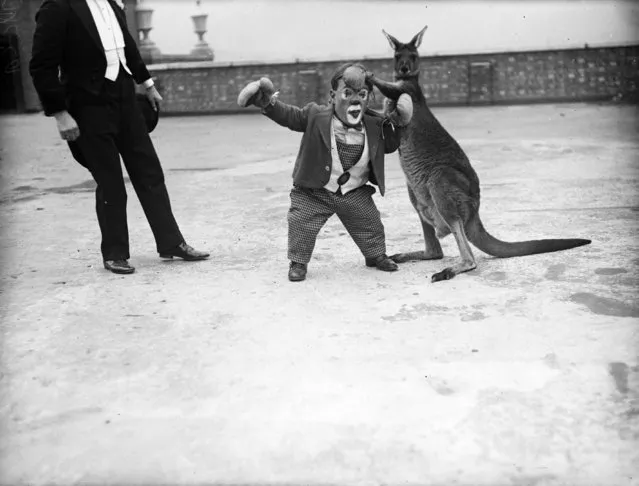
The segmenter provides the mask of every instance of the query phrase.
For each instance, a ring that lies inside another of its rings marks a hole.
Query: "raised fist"
[[[387,98],[384,101],[384,113],[390,120],[394,124],[401,127],[408,125],[412,118],[413,112],[413,104],[410,95],[403,93],[396,102]]]
[[[249,105],[253,105],[263,109],[268,106],[275,92],[274,86],[270,79],[263,76],[259,81],[254,81],[246,85],[239,93],[237,102],[239,106],[244,107]]]

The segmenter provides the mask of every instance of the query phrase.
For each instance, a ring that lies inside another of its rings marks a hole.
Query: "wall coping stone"
[[[380,62],[392,60],[392,55],[387,57],[363,57],[359,59],[336,59],[314,60],[299,59],[283,61],[247,61],[229,62],[207,61],[187,61],[167,62],[147,65],[148,71],[161,71],[206,69],[259,66],[276,66],[283,65],[340,63],[362,61]],[[620,48],[639,48],[639,43],[620,43],[615,45],[593,45],[556,49],[552,48],[510,51],[493,51],[452,54],[432,54],[421,56],[421,59],[437,60],[437,59],[482,57],[494,55],[516,55],[542,53],[546,52],[596,50],[606,50]]]

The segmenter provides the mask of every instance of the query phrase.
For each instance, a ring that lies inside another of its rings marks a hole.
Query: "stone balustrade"
[[[207,26],[208,14],[202,9],[201,0],[195,0],[195,7],[190,16],[193,22],[194,27],[194,31],[197,36],[197,41],[190,53],[178,54],[163,54],[153,41],[150,34],[153,29],[153,14],[154,10],[147,0],[132,0],[135,20],[135,28],[138,33],[139,48],[142,56],[146,63],[150,65],[160,63],[165,63],[191,61],[213,61],[214,57],[214,52],[208,44],[204,37],[207,31]]]

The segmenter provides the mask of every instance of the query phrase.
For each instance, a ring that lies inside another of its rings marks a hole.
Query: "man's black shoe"
[[[123,259],[116,260],[104,260],[104,268],[114,273],[119,274],[131,274],[135,272],[135,268],[129,265],[128,261]]]
[[[375,267],[381,271],[392,272],[398,270],[398,265],[393,261],[386,255],[381,256],[376,258],[366,258],[366,266],[371,267]]]
[[[293,282],[297,281],[301,281],[305,280],[307,272],[307,266],[308,265],[292,261],[290,264],[288,275],[289,280]]]
[[[167,259],[171,259],[174,257],[178,257],[188,261],[192,261],[203,260],[209,257],[211,255],[209,253],[198,251],[193,248],[184,242],[169,250],[164,251],[159,254],[161,258]]]

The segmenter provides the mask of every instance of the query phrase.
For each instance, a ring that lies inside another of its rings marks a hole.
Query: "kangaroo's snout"
[[[409,56],[402,56],[396,60],[396,65],[395,67],[398,74],[402,75],[406,75],[410,74],[413,69],[413,64],[410,59],[406,58]]]

